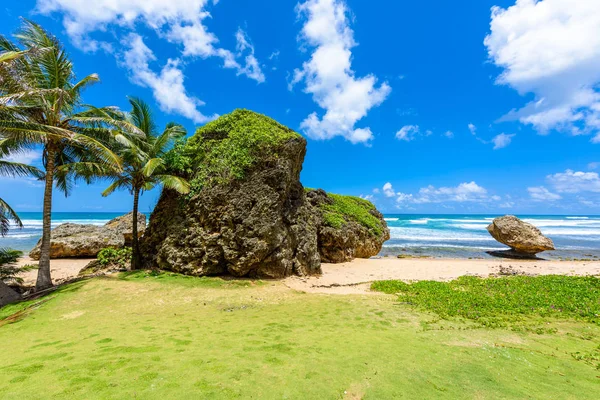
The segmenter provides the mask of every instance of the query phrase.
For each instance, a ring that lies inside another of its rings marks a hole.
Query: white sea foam
[[[384,218],[385,221],[397,221],[400,219],[398,218]]]
[[[429,223],[430,219],[426,218],[421,218],[423,219],[410,220],[408,221],[412,224],[420,225],[424,225]]]
[[[487,223],[483,224],[470,223],[468,224],[459,224],[453,225],[453,227],[461,229],[470,230],[485,230],[488,225]]]

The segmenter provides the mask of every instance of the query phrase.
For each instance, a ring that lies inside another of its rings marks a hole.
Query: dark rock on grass
[[[496,218],[487,228],[488,231],[497,241],[510,247],[513,250],[509,252],[495,252],[494,256],[499,253],[512,258],[535,258],[535,254],[548,250],[555,250],[552,240],[544,236],[539,229],[532,225],[523,221],[516,217],[508,215],[503,217]]]
[[[307,190],[307,197],[319,215],[320,221],[318,232],[318,248],[322,262],[339,263],[349,261],[355,258],[367,258],[378,255],[381,250],[383,243],[390,238],[390,233],[382,214],[378,211],[372,203],[367,200],[356,197],[329,194],[322,190]]]
[[[294,274],[301,275],[317,274],[321,272],[317,244],[318,217],[308,202],[299,178],[306,150],[306,142],[304,138],[268,117],[244,110],[237,110],[200,128],[180,151],[186,159],[182,161],[192,183],[192,194],[180,195],[168,190],[164,191],[150,219],[150,223],[142,244],[142,251],[148,266],[196,276],[226,274],[241,276],[279,278]]]
[[[61,224],[52,230],[51,241],[50,258],[76,258],[95,257],[103,248],[123,248],[132,237],[132,212],[123,216],[118,217],[110,221],[103,226],[99,226],[87,224],[77,224],[71,223]],[[146,225],[146,218],[141,212],[138,216],[138,229],[140,235],[144,232]],[[29,255],[33,260],[39,260],[40,252],[41,239]]]
[[[19,301],[21,298],[20,294],[7,285],[0,279],[0,307]]]

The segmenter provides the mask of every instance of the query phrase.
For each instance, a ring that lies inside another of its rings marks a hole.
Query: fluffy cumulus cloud
[[[391,183],[387,182],[389,183],[384,184],[383,188],[383,192],[386,197],[394,197],[396,194]]]
[[[518,0],[509,8],[492,7],[490,32],[485,41],[490,60],[503,69],[497,83],[511,86],[521,94],[534,93],[535,99],[521,109],[510,112],[504,119],[517,119],[524,123],[533,125],[542,135],[553,129],[569,132],[574,135],[593,133],[593,142],[600,142],[600,92],[598,88],[600,79],[600,2],[593,0]]]
[[[315,112],[309,115],[301,124],[301,128],[307,136],[316,139],[330,139],[337,136],[342,136],[353,143],[368,142],[374,137],[370,127],[357,128],[356,124],[373,108],[382,103],[390,93],[391,89],[387,82],[377,86],[377,78],[373,75],[357,77],[351,67],[352,49],[356,45],[353,32],[349,25],[346,6],[342,0],[309,0],[297,5],[297,15],[305,20],[300,36],[304,46],[312,49],[310,59],[303,63],[302,68],[294,71],[291,87],[301,82],[305,83],[304,91],[312,95],[315,102],[326,112],[321,117]]]
[[[454,187],[435,187],[431,185],[420,189],[417,194],[410,194],[398,192],[396,195],[398,203],[414,203],[418,204],[433,203],[458,202],[477,202],[498,201],[501,199],[497,196],[490,196],[487,190],[473,181],[462,183]]]
[[[133,82],[151,89],[155,98],[163,111],[170,113],[177,113],[186,117],[197,123],[203,123],[215,117],[215,116],[208,117],[198,111],[198,107],[204,105],[202,101],[188,94],[184,86],[184,77],[178,61],[170,59],[159,73],[152,71],[148,64],[156,59],[153,53],[145,44],[141,36],[131,33],[123,43],[128,48],[124,53],[122,64],[131,72]]]
[[[556,191],[563,193],[574,193],[587,192],[600,193],[600,175],[596,172],[585,172],[579,171],[567,170],[564,172],[546,176],[548,182],[553,186]]]
[[[101,49],[112,52],[119,58],[133,57],[132,51],[146,61],[129,68],[134,82],[152,88],[155,98],[163,110],[180,114],[199,122],[206,120],[196,108],[204,103],[185,94],[183,78],[182,63],[176,60],[169,60],[159,73],[151,71],[149,62],[157,60],[152,52],[135,33],[137,24],[142,24],[154,30],[159,37],[181,48],[181,57],[220,58],[224,68],[234,69],[238,75],[244,75],[260,83],[265,81],[265,77],[255,56],[253,47],[245,32],[240,29],[235,33],[237,45],[235,51],[222,48],[218,46],[219,41],[215,34],[209,31],[204,23],[211,15],[206,9],[209,4],[209,0],[129,0],[125,1],[105,0],[84,1],[78,0],[37,0],[37,10],[44,14],[60,13],[65,30],[75,45],[85,51],[96,51]],[[128,49],[123,53],[116,48],[120,43],[95,39],[92,35],[97,32],[112,32],[115,37],[125,37]],[[173,84],[174,94],[166,96],[157,96],[165,93],[160,88],[167,84]],[[183,93],[184,99],[176,98]],[[213,0],[213,5],[219,1]]]
[[[536,201],[553,201],[561,199],[561,196],[555,193],[550,192],[547,188],[541,186],[539,187],[530,187],[527,189],[531,198]]]
[[[395,135],[398,140],[409,141],[411,141],[415,139],[420,132],[420,130],[419,126],[415,125],[407,125],[403,127],[402,127]]]
[[[493,149],[495,150],[504,148],[508,146],[511,143],[512,139],[515,135],[516,134],[508,134],[502,133],[492,138],[492,142],[494,145]]]

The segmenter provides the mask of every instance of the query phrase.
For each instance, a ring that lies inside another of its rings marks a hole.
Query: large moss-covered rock
[[[129,244],[132,238],[133,218],[133,214],[130,213],[116,218],[101,226],[86,224],[65,223],[60,225],[53,229],[51,235],[50,258],[78,258],[95,257],[103,248],[121,248]],[[139,235],[143,234],[146,226],[146,216],[138,212],[138,229]],[[33,260],[38,260],[40,256],[41,239],[31,251],[29,255]]]
[[[318,217],[308,202],[299,178],[306,150],[306,141],[299,135],[268,117],[245,110],[237,110],[204,126],[182,147],[177,148],[176,163],[192,182],[192,194],[180,195],[165,189],[158,202],[142,242],[142,249],[147,265],[192,275],[214,275],[227,273],[237,276],[270,277],[277,278],[293,274],[304,275],[320,273],[320,262],[317,246]]]
[[[318,246],[321,262],[339,263],[349,261],[355,258],[367,258],[377,255],[381,250],[383,243],[390,238],[390,233],[383,216],[372,203],[367,200],[356,197],[333,194],[327,194],[324,190],[308,190],[307,196],[320,218],[318,233]]]

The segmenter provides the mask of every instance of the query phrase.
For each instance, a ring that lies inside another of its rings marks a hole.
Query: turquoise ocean
[[[496,215],[431,215],[427,214],[403,215],[386,214],[385,217],[391,232],[391,239],[385,243],[381,255],[395,256],[400,254],[421,255],[452,258],[469,258],[490,257],[485,251],[506,249],[494,240],[485,229]],[[600,216],[563,216],[519,215],[522,219],[533,224],[554,241],[557,251],[543,253],[545,258],[552,259],[569,258],[567,259],[600,258]],[[6,237],[0,239],[0,247],[8,247],[28,251],[33,248],[41,236],[42,218],[41,213],[24,212],[20,214],[24,226],[23,229],[12,229]],[[101,225],[124,213],[70,213],[58,212],[53,214],[53,227],[66,222]]]

